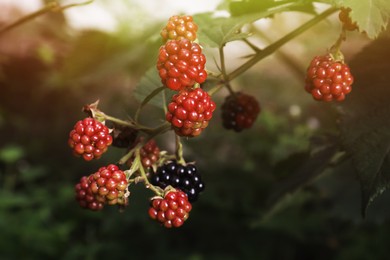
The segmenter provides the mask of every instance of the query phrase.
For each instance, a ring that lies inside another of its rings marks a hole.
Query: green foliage
[[[341,126],[341,132],[345,149],[352,158],[362,187],[362,212],[365,214],[367,207],[373,200],[377,196],[390,186],[390,173],[389,155],[390,149],[389,145],[390,141],[390,108],[388,104],[388,98],[390,94],[390,90],[388,87],[390,64],[387,58],[390,54],[388,47],[390,41],[387,37],[376,41],[366,48],[351,61],[351,69],[355,77],[354,89],[347,101],[340,105],[342,115]]]
[[[162,83],[157,70],[155,66],[151,67],[139,81],[135,88],[133,93],[135,98],[141,103],[147,101],[146,103],[158,107],[162,108],[166,106],[166,102],[171,98],[174,92],[166,88],[166,89],[159,91],[160,87],[162,87]],[[153,91],[158,91],[157,93]]]
[[[377,38],[380,33],[386,28],[389,20],[390,10],[390,2],[386,0],[358,0],[360,1],[352,0],[333,0],[335,1],[328,1],[339,6],[351,8],[350,16],[352,21],[356,21],[360,31],[366,33],[368,37],[372,39]]]
[[[286,2],[288,3],[283,2],[283,4],[278,3],[278,4],[269,9],[261,9],[254,13],[248,13],[235,17],[216,17],[213,12],[198,14],[192,16],[199,27],[198,37],[201,44],[211,47],[217,48],[222,47],[227,43],[233,41],[247,38],[250,34],[245,32],[241,32],[242,27],[247,24],[249,24],[260,19],[269,17],[274,14],[293,10],[295,7],[303,5],[301,1]]]

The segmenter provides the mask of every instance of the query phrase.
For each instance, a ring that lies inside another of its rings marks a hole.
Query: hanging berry
[[[113,140],[109,130],[107,126],[93,118],[86,118],[77,122],[74,127],[71,131],[69,135],[68,141],[68,145],[72,148],[75,155],[78,156],[82,156],[84,160],[89,161],[93,159],[99,159],[102,154],[106,152],[108,147],[112,144]]]
[[[119,205],[127,205],[127,190],[128,184],[125,173],[119,169],[116,165],[111,164],[106,167],[101,167],[96,173],[82,177],[79,183],[75,185],[76,199],[79,203],[81,207],[93,210],[101,210],[105,204],[112,205],[118,204]]]
[[[186,194],[179,190],[174,191],[170,191],[163,197],[156,197],[152,198],[151,202],[151,206],[148,213],[151,218],[159,222],[165,226],[163,227],[169,228],[174,227],[178,227],[182,226],[189,216],[189,212],[191,211],[192,207],[191,203],[189,202]]]
[[[208,93],[200,88],[197,88],[193,90],[183,91],[173,96],[171,101],[168,106],[168,111],[166,114],[166,120],[170,122],[177,135],[181,136],[192,137],[197,136],[207,127],[209,122],[216,107],[216,105]]]
[[[332,100],[340,101],[344,100],[346,95],[352,91],[352,84],[354,79],[351,73],[348,65],[341,61],[334,60],[333,55],[328,54],[323,56],[317,56],[312,60],[310,65],[307,70],[305,89],[308,93],[311,93],[314,99],[320,101],[334,101]]]
[[[222,109],[222,118],[223,126],[227,129],[231,129],[237,132],[239,132],[245,129],[251,128],[257,117],[260,111],[260,106],[256,99],[252,96],[241,92],[237,92],[226,97],[221,109]]]

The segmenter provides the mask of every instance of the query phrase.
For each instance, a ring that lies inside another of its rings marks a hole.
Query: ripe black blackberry
[[[173,187],[181,190],[186,193],[190,202],[193,202],[197,200],[200,193],[204,190],[205,186],[197,169],[195,165],[193,164],[182,165],[177,163],[177,161],[171,161],[159,167],[156,172],[153,172],[150,178],[151,184],[158,186],[164,189],[169,185]]]
[[[245,129],[251,128],[257,117],[260,112],[260,107],[258,101],[252,96],[241,92],[237,92],[233,95],[227,96],[222,106],[222,120],[224,128],[229,130],[231,129],[237,132],[240,132]]]

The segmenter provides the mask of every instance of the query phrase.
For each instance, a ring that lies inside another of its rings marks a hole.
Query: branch
[[[232,72],[228,76],[229,82],[249,69],[259,61],[263,59],[274,52],[283,45],[299,35],[312,27],[339,9],[332,7],[315,17],[301,26],[291,32],[272,44],[268,46],[261,51],[257,53],[249,60],[241,66]]]
[[[0,36],[19,26],[32,20],[39,16],[40,16],[49,12],[60,12],[66,9],[73,7],[85,5],[92,3],[95,0],[91,0],[81,3],[68,4],[68,5],[61,6],[56,2],[51,2],[49,3],[41,9],[37,11],[27,15],[8,25],[1,29],[0,30]]]

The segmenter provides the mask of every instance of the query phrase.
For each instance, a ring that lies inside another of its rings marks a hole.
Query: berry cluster
[[[103,153],[107,151],[108,146],[112,144],[113,139],[109,132],[109,129],[102,123],[92,118],[86,118],[77,122],[74,127],[71,131],[69,135],[68,143],[71,148],[76,156],[81,156],[87,161],[100,158]]]
[[[357,23],[352,21],[349,15],[351,11],[351,9],[349,8],[341,8],[339,14],[339,20],[340,20],[342,24],[344,29],[351,31],[357,30],[358,28]]]
[[[196,166],[193,164],[182,165],[177,163],[176,161],[172,161],[159,167],[156,172],[151,174],[150,180],[151,184],[161,187],[163,189],[170,185],[175,188],[179,189],[186,193],[190,202],[193,202],[197,200],[200,193],[204,190],[205,186],[200,174],[197,170]]]
[[[203,83],[207,77],[207,73],[205,69],[206,58],[202,52],[200,45],[187,39],[183,39],[179,40],[170,40],[164,45],[160,47],[158,59],[157,63],[157,67],[162,83],[171,89],[177,91],[182,90],[185,88],[191,88],[196,83]]]
[[[168,111],[166,115],[166,120],[171,123],[177,135],[182,136],[191,137],[198,136],[208,125],[209,120],[211,120],[213,111],[215,110],[216,106],[209,94],[200,88],[195,88],[197,89],[186,91],[182,91],[172,97],[172,99],[168,106]]]
[[[176,40],[187,39],[191,41],[195,41],[197,37],[196,35],[198,27],[193,21],[193,20],[192,16],[185,15],[181,16],[179,16],[175,15],[175,16],[170,17],[167,24],[162,30],[160,34],[164,41],[172,40]]]
[[[315,57],[311,62],[310,66],[308,67],[307,72],[305,84],[305,88],[307,92],[312,94],[313,98],[320,101],[326,101],[328,102],[333,100],[340,101],[344,100],[346,95],[351,92],[352,89],[353,77],[347,64],[339,61],[334,60],[331,55],[327,55]]]
[[[155,220],[159,222],[168,228],[174,227],[178,227],[182,226],[184,222],[188,219],[192,206],[190,202],[188,202],[187,196],[184,192],[177,190],[179,191],[169,191],[164,197],[156,197],[152,198],[151,202],[151,206],[148,212],[150,217]]]
[[[227,129],[232,129],[238,133],[244,129],[251,128],[257,117],[260,111],[260,107],[258,102],[253,96],[249,95],[239,92],[228,96],[227,96],[222,106],[222,116],[223,126]]]
[[[119,169],[116,165],[111,164],[106,167],[102,167],[96,172],[88,176],[83,176],[78,184],[75,185],[76,199],[79,203],[81,207],[93,210],[101,210],[105,204],[112,205],[118,204],[119,205],[127,205],[127,190],[128,182],[125,173]]]

